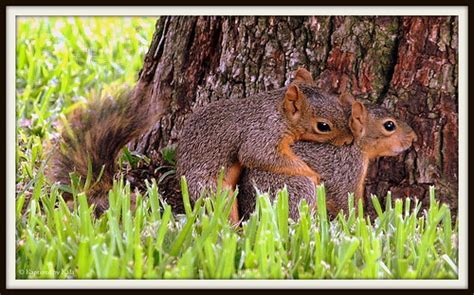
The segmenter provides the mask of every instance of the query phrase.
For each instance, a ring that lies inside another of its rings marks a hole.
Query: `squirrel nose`
[[[412,141],[415,142],[419,139],[418,138],[415,132],[413,130],[410,135],[411,135]]]

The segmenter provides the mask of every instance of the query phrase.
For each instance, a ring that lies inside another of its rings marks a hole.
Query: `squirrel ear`
[[[355,101],[354,97],[349,93],[347,92],[343,92],[338,98],[339,103],[344,107],[351,107],[352,105]]]
[[[310,72],[304,68],[298,68],[295,74],[294,82],[301,82],[309,84],[315,83]]]
[[[304,95],[296,84],[292,83],[288,87],[285,94],[283,106],[286,113],[287,112],[293,116],[297,115],[301,110],[303,106]]]
[[[367,110],[364,105],[360,102],[356,101],[354,101],[352,105],[352,112],[349,126],[354,136],[354,137],[359,138],[363,136],[364,136],[366,127],[367,117]]]

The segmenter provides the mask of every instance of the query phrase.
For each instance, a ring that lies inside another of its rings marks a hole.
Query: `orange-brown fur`
[[[228,188],[230,191],[228,196],[232,196],[234,192],[240,176],[242,169],[242,165],[239,163],[234,163],[226,172],[223,182],[224,187]],[[237,200],[234,200],[230,216],[230,219],[234,225],[235,224],[238,223],[239,219],[238,208],[238,204]]]
[[[354,195],[356,203],[360,200],[364,203],[365,180],[367,175],[369,163],[369,159],[364,157],[363,158],[361,162],[361,169],[358,181],[356,188],[354,192]]]
[[[302,160],[295,154],[291,148],[291,145],[295,142],[294,137],[286,135],[282,140],[277,149],[278,152],[287,157],[290,161],[288,165],[273,168],[273,172],[276,173],[291,175],[308,176],[316,184],[320,184],[320,177],[318,173],[313,170]]]

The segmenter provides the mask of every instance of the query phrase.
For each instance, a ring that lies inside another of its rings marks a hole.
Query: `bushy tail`
[[[84,182],[88,174],[92,176],[91,181],[92,185],[87,188],[89,202],[96,204],[96,212],[100,214],[108,207],[107,191],[112,187],[115,168],[116,159],[121,149],[129,142],[148,130],[159,118],[159,112],[152,107],[149,96],[142,91],[130,91],[126,90],[117,94],[115,98],[109,97],[91,99],[85,107],[76,109],[68,119],[64,127],[59,144],[53,154],[48,173],[53,180],[63,185],[71,184],[70,175],[71,171],[77,173]]]

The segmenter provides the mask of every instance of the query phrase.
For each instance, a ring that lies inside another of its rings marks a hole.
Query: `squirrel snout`
[[[418,138],[415,132],[413,131],[411,131],[409,135],[409,138],[413,141],[411,142],[415,142],[419,139]]]

